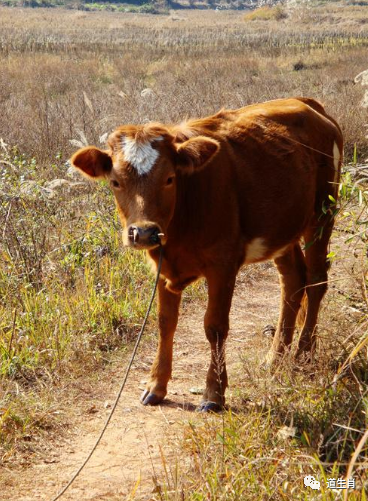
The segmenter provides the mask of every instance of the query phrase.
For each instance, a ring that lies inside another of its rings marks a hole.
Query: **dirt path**
[[[190,393],[192,387],[203,388],[209,357],[209,348],[203,332],[203,317],[205,305],[193,303],[185,306],[180,319],[176,336],[174,358],[174,372],[165,404],[157,407],[144,407],[139,402],[139,396],[147,378],[154,351],[149,342],[141,348],[120,404],[100,445],[90,462],[72,487],[61,499],[67,501],[108,501],[131,499],[130,495],[135,491],[135,499],[148,501],[153,498],[154,481],[153,477],[157,476],[159,484],[165,477],[162,455],[169,466],[176,454],[174,437],[180,435],[183,421],[204,418],[193,412],[201,397]],[[98,390],[99,396],[94,406],[87,404],[87,411],[72,425],[74,431],[64,444],[52,451],[38,463],[22,471],[7,471],[0,483],[0,501],[22,501],[51,500],[80,465],[91,449],[103,425],[120,383],[123,369],[115,367]],[[249,268],[239,276],[231,311],[231,328],[227,349],[227,359],[230,387],[227,392],[227,399],[231,402],[231,394],[237,386],[236,374],[241,368],[240,355],[246,351],[246,356],[250,356],[250,346],[254,357],[263,358],[269,343],[262,336],[259,328],[276,320],[278,308],[278,281],[275,269],[269,266]]]

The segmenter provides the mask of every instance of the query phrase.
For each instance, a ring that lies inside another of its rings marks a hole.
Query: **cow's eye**
[[[118,182],[115,180],[111,180],[110,183],[111,186],[115,188],[118,188],[120,186]]]
[[[173,184],[174,180],[174,176],[172,176],[168,178],[166,184],[168,186]]]

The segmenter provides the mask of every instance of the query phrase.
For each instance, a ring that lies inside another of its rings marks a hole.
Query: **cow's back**
[[[182,178],[183,198],[179,202],[173,223],[174,231],[182,235],[186,233],[203,248],[214,245],[223,238],[218,228],[226,228],[227,240],[231,246],[231,241],[244,242],[245,247],[250,241],[265,240],[271,253],[292,241],[299,239],[312,214],[322,202],[327,193],[334,194],[333,182],[337,180],[334,165],[334,147],[336,143],[341,155],[342,141],[339,128],[324,112],[323,106],[311,99],[296,99],[278,100],[245,107],[238,110],[223,110],[213,117],[197,121],[192,128],[197,134],[210,135],[221,142],[221,151],[208,166],[195,176]]]

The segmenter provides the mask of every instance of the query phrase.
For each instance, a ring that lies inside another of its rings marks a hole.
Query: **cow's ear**
[[[202,136],[198,136],[189,139],[182,143],[175,143],[176,153],[176,162],[178,168],[187,174],[190,174],[203,168],[218,152],[220,148],[219,142],[210,138]]]
[[[77,151],[72,157],[70,161],[72,165],[81,171],[85,175],[90,178],[96,179],[103,178],[112,170],[112,160],[110,155],[106,152],[92,146],[88,146]]]

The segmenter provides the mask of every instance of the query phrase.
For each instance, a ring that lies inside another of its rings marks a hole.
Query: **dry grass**
[[[2,8],[0,17],[1,53],[0,99],[2,106],[0,121],[0,135],[10,144],[18,146],[23,153],[36,157],[38,162],[48,164],[59,153],[65,160],[72,150],[69,141],[82,129],[89,142],[96,143],[101,134],[111,130],[116,124],[151,120],[176,121],[186,116],[201,115],[214,112],[223,106],[234,107],[287,95],[310,95],[324,102],[329,110],[342,124],[347,142],[347,153],[351,155],[354,142],[358,144],[358,155],[363,156],[367,153],[364,127],[367,112],[359,106],[363,96],[362,87],[353,83],[354,76],[366,67],[366,51],[368,35],[360,25],[348,20],[334,24],[335,14],[331,13],[331,22],[313,22],[311,26],[298,25],[292,20],[265,24],[244,22],[242,13],[206,13],[206,18],[196,12],[185,12],[180,21],[175,22],[169,17],[87,13],[68,11],[17,11]],[[155,92],[142,98],[141,93],[147,86]],[[303,71],[295,71],[295,64],[301,62]]]
[[[84,138],[97,145],[101,136],[121,123],[152,121],[172,122],[212,113],[222,107],[236,108],[250,103],[293,95],[312,96],[322,101],[344,129],[347,160],[364,160],[368,154],[366,135],[367,111],[360,106],[365,91],[353,78],[367,67],[368,34],[364,7],[336,4],[312,8],[289,8],[287,19],[245,22],[243,12],[209,12],[187,11],[167,16],[143,16],[56,10],[26,10],[0,9],[0,136],[4,141],[0,153],[0,354],[1,370],[0,439],[3,459],[8,459],[36,434],[35,430],[59,425],[54,415],[56,402],[43,390],[68,374],[80,375],[109,361],[109,353],[130,340],[146,303],[147,269],[139,259],[121,251],[118,235],[119,227],[108,188],[77,184],[67,176],[65,162],[75,148],[69,141]],[[236,397],[237,415],[229,413],[220,424],[217,419],[206,430],[195,424],[186,430],[185,443],[191,459],[182,465],[183,476],[168,499],[315,499],[291,488],[290,480],[311,471],[311,456],[324,475],[342,474],[361,432],[334,428],[333,422],[361,430],[366,425],[366,359],[365,355],[366,315],[366,192],[354,188],[354,180],[346,179],[340,233],[341,249],[334,248],[336,268],[341,274],[323,314],[325,320],[321,330],[325,352],[321,352],[313,379],[288,369],[273,379],[259,375],[258,363],[246,362],[240,380],[245,389]],[[277,434],[280,428],[291,425],[291,417],[297,432],[284,442]],[[69,183],[50,190],[49,183],[54,178],[69,179]],[[349,361],[350,356],[361,335],[362,349]],[[337,384],[333,387],[333,377],[340,372]],[[358,468],[361,483],[367,478]],[[345,239],[353,237],[347,250]],[[330,499],[325,489],[322,499]]]

